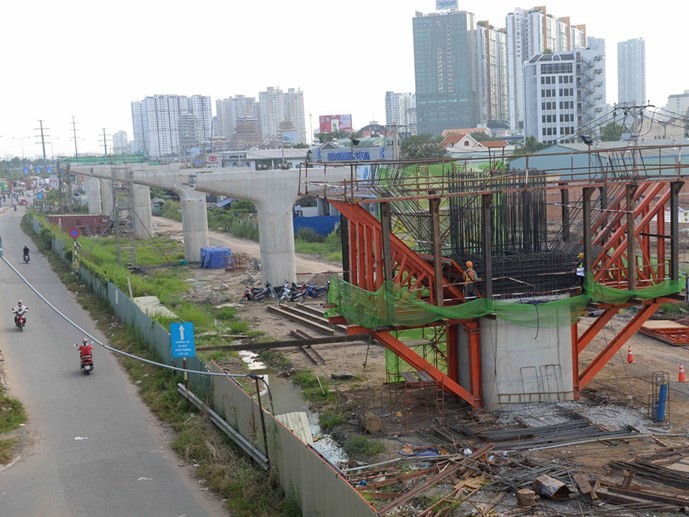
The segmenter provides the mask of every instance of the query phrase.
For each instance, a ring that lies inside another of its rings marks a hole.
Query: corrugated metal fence
[[[304,516],[353,517],[378,515],[375,511],[331,464],[316,451],[301,441],[271,414],[264,409],[265,438],[259,406],[256,400],[231,378],[189,373],[189,389],[205,402],[233,428],[269,458],[271,474],[275,477],[288,495],[298,500]],[[117,287],[98,278],[85,268],[80,267],[81,280],[103,299],[107,299],[120,320],[137,332],[164,364],[181,366],[181,360],[175,361],[171,356],[170,333],[146,314]],[[220,368],[213,362],[208,367],[195,357],[187,359],[187,368],[191,370],[221,372]],[[53,250],[64,258],[65,242],[53,238]],[[33,231],[40,234],[41,228],[38,220],[32,220]]]

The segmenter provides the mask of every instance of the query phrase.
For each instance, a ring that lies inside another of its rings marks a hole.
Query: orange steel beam
[[[449,376],[444,373],[393,336],[387,332],[380,332],[370,331],[370,334],[387,348],[393,352],[417,370],[426,372],[433,378],[440,383],[441,386],[464,400],[473,407],[480,407],[480,401],[471,393]]]
[[[597,219],[593,226],[593,231],[596,235],[593,240],[593,246],[604,246],[603,240],[613,233],[613,229],[619,226],[624,215],[622,205],[626,198],[626,194],[622,191],[609,206],[609,210],[616,211],[609,217],[609,212],[603,212]],[[648,196],[654,197],[662,188],[662,184],[653,184],[649,182],[643,182],[639,187],[635,193],[634,198],[635,202],[643,196],[646,196],[646,190],[652,186],[656,189]]]
[[[605,326],[620,309],[620,307],[615,306],[604,310],[603,314],[599,316],[593,324],[587,328],[580,338],[576,339],[576,347],[573,348],[577,351],[577,354],[582,352],[595,337]]]
[[[571,345],[572,355],[572,376],[574,399],[577,400],[580,398],[579,381],[578,347],[578,326],[576,322],[571,325],[571,339],[572,347]]]
[[[611,241],[617,241],[619,240],[620,244],[616,246],[614,251],[605,262],[603,268],[596,272],[596,278],[598,281],[603,274],[621,258],[626,250],[626,246],[627,238],[623,237],[628,226],[624,225],[619,228],[615,233],[616,234]],[[647,226],[658,213],[659,207],[663,207],[670,197],[670,193],[668,190],[658,202],[653,210],[649,211],[642,219],[636,227],[635,234],[632,238],[636,238]],[[643,201],[641,206],[636,209],[637,214],[647,203],[649,203],[653,200],[649,197]],[[603,252],[596,261],[606,257],[606,252]],[[617,267],[622,267],[621,260]],[[663,209],[663,217],[664,215],[664,207]]]
[[[470,380],[469,379],[471,392],[474,396],[479,406],[481,405],[482,393],[481,358],[480,335],[480,328],[477,320],[473,320],[465,324],[468,340],[468,349]]]
[[[654,301],[649,304],[644,306],[632,319],[608,344],[586,368],[580,376],[579,381],[579,389],[583,390],[586,386],[600,371],[607,363],[620,349],[632,335],[638,331],[639,329],[662,304]]]
[[[457,350],[458,332],[458,325],[454,324],[449,324],[448,321],[446,328],[446,338],[447,360],[447,364],[448,376],[457,382],[459,375],[459,363]]]

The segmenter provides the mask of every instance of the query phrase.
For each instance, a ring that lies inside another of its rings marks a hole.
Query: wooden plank
[[[286,310],[284,310],[280,307],[269,305],[267,307],[268,311],[276,313],[289,318],[301,324],[318,331],[322,333],[331,335],[335,333],[335,330],[331,328],[321,324],[317,323],[310,319]]]

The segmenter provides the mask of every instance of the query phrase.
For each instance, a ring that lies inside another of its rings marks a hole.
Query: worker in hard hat
[[[584,286],[585,274],[584,256],[585,258],[584,252],[580,252],[577,257],[578,259],[578,264],[576,270],[576,274],[579,279],[580,287],[583,291]]]
[[[473,267],[473,261],[466,261],[465,266],[466,266],[465,273],[465,298],[467,299],[476,297],[476,293],[475,284],[479,279],[477,274]]]

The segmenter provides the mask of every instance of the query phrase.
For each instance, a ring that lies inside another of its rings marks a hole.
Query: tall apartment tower
[[[234,97],[216,100],[217,130],[217,135],[225,138],[231,141],[234,137],[239,121],[257,121],[259,117],[259,111],[258,104],[255,97],[246,97],[242,95],[237,95]]]
[[[417,135],[416,126],[416,107],[415,96],[412,92],[400,93],[389,91],[385,95],[385,105],[386,125],[391,126],[397,126],[401,127],[401,132],[407,133],[413,135]]]
[[[537,141],[545,143],[570,142],[578,141],[581,132],[591,136],[591,130],[595,127],[595,122],[605,109],[605,96],[604,61],[598,50],[580,49],[573,52],[535,55],[524,65],[525,91],[525,118],[524,133],[526,137],[534,137]]]
[[[289,126],[291,131],[296,131],[295,143],[302,144],[306,142],[306,132],[304,108],[303,94],[299,89],[289,88],[286,93],[278,88],[268,87],[265,91],[259,93],[259,114],[261,133],[263,140],[281,140],[283,131]]]
[[[440,135],[446,129],[476,127],[479,121],[476,25],[473,14],[464,10],[429,14],[417,13],[413,20],[414,59],[418,134]]]
[[[478,72],[477,77],[478,85],[479,123],[494,127],[509,127],[509,106],[506,35],[505,29],[497,30],[486,21],[479,21],[476,29],[478,61],[477,59]]]
[[[191,125],[189,121],[191,116],[194,123],[193,133],[195,140],[194,145],[203,146],[210,142],[212,122],[210,97],[197,95],[190,97],[174,95],[155,95],[146,97],[141,101],[132,101],[132,115],[135,151],[144,153],[151,158],[158,158],[166,156],[178,156],[180,152],[180,128],[185,133],[183,138],[185,146],[190,145],[189,138]],[[184,116],[183,128],[180,124],[180,119]]]
[[[127,133],[124,131],[118,131],[113,133],[112,137],[113,153],[116,155],[122,155],[130,153],[129,148],[130,148]]]
[[[534,56],[539,54],[572,51],[578,48],[585,48],[586,42],[586,30],[585,25],[572,25],[568,17],[558,18],[548,14],[545,7],[535,7],[531,9],[516,9],[507,15],[506,22],[507,44],[507,56],[509,103],[509,119],[511,128],[517,130],[523,128],[525,113],[524,81],[523,70],[524,64]]]
[[[645,41],[641,38],[618,42],[618,104],[631,106],[644,104],[647,103],[645,81]]]

